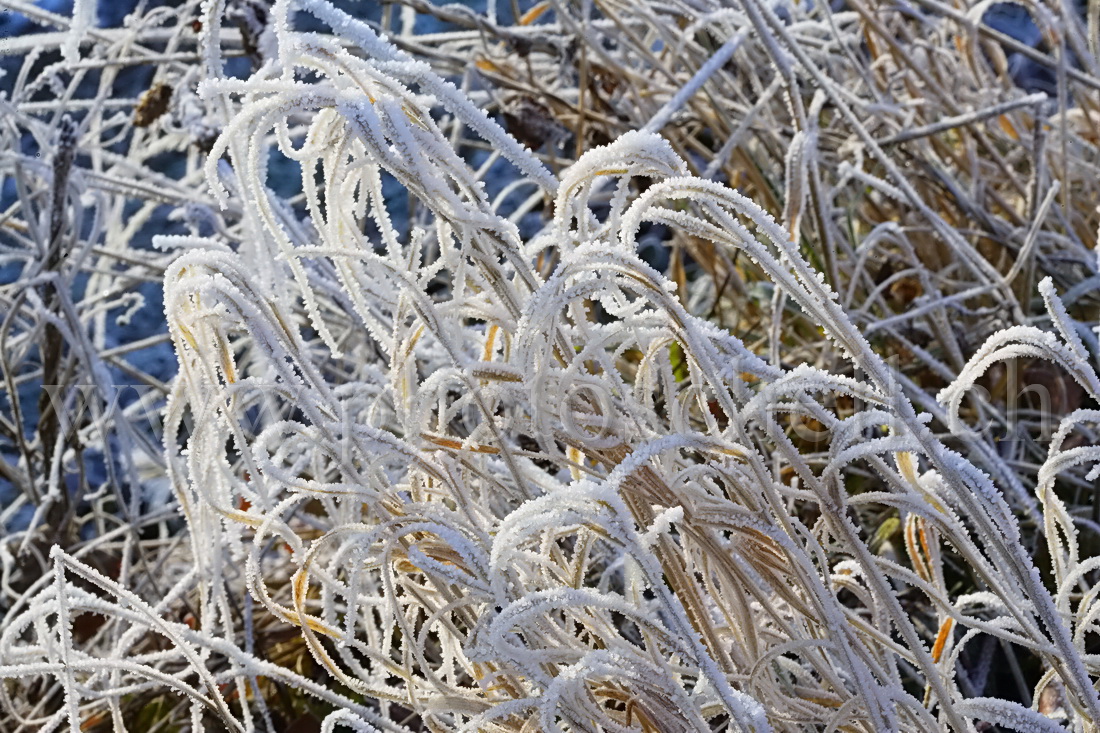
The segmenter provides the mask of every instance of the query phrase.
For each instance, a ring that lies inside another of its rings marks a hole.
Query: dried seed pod
[[[134,110],[133,123],[136,127],[148,127],[167,112],[172,96],[172,88],[166,83],[156,83],[143,94]]]

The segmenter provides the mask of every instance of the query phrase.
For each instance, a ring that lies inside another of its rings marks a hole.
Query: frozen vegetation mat
[[[140,2],[121,20],[89,0],[65,5],[0,0],[0,668],[0,731],[670,732],[681,731],[1097,731],[1100,669],[1100,251],[1100,3],[1047,3],[713,0],[496,0],[474,5],[309,0]]]

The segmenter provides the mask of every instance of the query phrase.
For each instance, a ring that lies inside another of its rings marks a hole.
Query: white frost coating
[[[545,167],[510,135],[488,118],[484,111],[474,106],[450,83],[437,76],[429,66],[412,58],[376,34],[368,25],[340,10],[324,0],[300,0],[298,4],[332,26],[334,32],[357,42],[378,65],[379,69],[407,83],[418,83],[426,91],[436,96],[442,104],[455,114],[531,178],[551,192],[556,188],[556,181]]]
[[[671,507],[667,508],[657,507],[657,512],[652,525],[641,537],[641,544],[646,547],[652,547],[659,537],[668,534],[673,525],[683,520],[683,507]]]
[[[275,729],[271,686],[319,697],[333,709],[321,729],[490,731],[793,730],[812,724],[846,730],[971,730],[979,720],[1032,731],[1062,729],[954,672],[991,645],[1028,658],[1065,700],[1066,730],[1086,733],[1095,717],[1095,657],[1086,653],[1100,623],[1096,557],[1083,557],[1095,523],[1064,497],[1100,474],[1096,410],[1079,408],[1063,419],[1046,453],[1007,457],[942,428],[970,414],[967,392],[1001,360],[1050,358],[1097,397],[1094,348],[1075,300],[1091,297],[1087,278],[1062,300],[1049,279],[1038,286],[1051,318],[995,333],[969,362],[953,341],[952,307],[989,321],[1002,315],[980,304],[1004,284],[965,281],[967,262],[936,272],[919,264],[933,246],[897,206],[915,194],[867,159],[870,142],[837,142],[846,102],[873,113],[886,131],[921,111],[823,83],[805,109],[802,75],[844,59],[865,33],[858,12],[828,16],[795,4],[778,30],[757,0],[733,11],[699,2],[657,5],[677,22],[649,28],[642,17],[576,27],[569,4],[549,3],[488,46],[489,19],[437,4],[467,27],[422,38],[412,31],[422,4],[405,2],[394,42],[323,0],[281,0],[246,29],[259,59],[249,79],[223,77],[223,3],[205,1],[197,19],[204,73],[181,73],[155,149],[188,151],[187,181],[154,178],[180,229],[143,253],[98,243],[79,241],[72,268],[106,252],[91,270],[147,279],[151,255],[163,262],[167,329],[180,368],[164,410],[163,456],[182,542],[164,543],[164,589],[135,581],[133,545],[153,546],[128,528],[101,528],[124,552],[117,580],[91,568],[97,555],[54,551],[51,570],[21,595],[0,586],[0,602],[15,601],[0,630],[4,705],[14,684],[50,690],[43,725],[79,729],[120,715],[128,695],[183,694],[180,723],[246,731]],[[620,125],[613,117],[572,119],[582,91],[553,97],[583,64],[609,109],[634,104],[659,127],[682,111],[694,124],[711,113],[746,143],[628,131],[564,168],[551,150],[554,172],[486,116],[499,91],[473,70],[504,78],[527,65],[547,79],[549,121],[574,120],[577,134]],[[95,358],[108,320],[138,304],[108,289],[73,316],[44,304],[50,273],[32,277],[15,329],[57,327],[95,385],[111,385],[113,362]],[[742,172],[738,159],[707,163],[702,145],[757,162],[776,200],[762,203],[691,170]],[[726,89],[741,58],[764,59],[779,72],[760,99],[706,98],[699,89]],[[72,186],[85,208],[113,206],[98,185],[131,192],[103,152]],[[37,530],[64,494],[76,450],[64,440],[31,521]],[[835,231],[839,211],[854,202],[890,216],[856,244]],[[655,234],[707,271],[661,271],[643,258]],[[0,550],[4,579],[41,549],[28,532]],[[46,221],[11,209],[0,223],[21,243]],[[286,647],[313,658],[310,679],[267,659]],[[888,365],[867,335],[906,343],[906,363]],[[1051,567],[1041,578],[1023,544],[1042,535]],[[1032,490],[1038,530],[1021,531],[1019,495]],[[285,181],[287,159],[301,167],[300,196],[277,196]],[[772,306],[775,340],[762,350],[754,322]],[[111,422],[107,408],[94,404],[79,441]],[[478,172],[465,160],[475,136],[492,148]],[[332,33],[300,33],[294,14],[304,9]],[[491,175],[508,160],[519,173],[497,194]],[[610,67],[633,73],[653,57],[653,76],[608,80]],[[81,641],[80,617],[102,617],[105,631]],[[923,291],[884,319],[896,290]],[[976,582],[962,591],[948,580],[961,563]],[[734,287],[746,312],[716,312]],[[438,76],[471,63],[461,89]],[[1048,252],[1049,226],[1021,254]],[[936,401],[918,381],[951,382]],[[909,333],[929,328],[945,354]],[[880,257],[902,269],[867,277]],[[850,254],[856,271],[824,274]],[[770,165],[755,154],[777,140]],[[66,91],[58,77],[36,88]]]
[[[641,131],[651,133],[657,133],[670,122],[672,118],[694,94],[698,92],[711,76],[733,56],[748,35],[748,30],[742,30],[730,38],[704,63],[690,80],[655,114]]]
[[[80,59],[80,45],[91,30],[95,28],[96,20],[96,0],[74,0],[72,19],[62,51],[65,60],[70,63],[77,63]]]
[[[959,704],[959,709],[965,714],[1022,733],[1058,733],[1066,730],[1062,725],[1039,713],[1014,702],[986,697],[980,697],[967,700]]]

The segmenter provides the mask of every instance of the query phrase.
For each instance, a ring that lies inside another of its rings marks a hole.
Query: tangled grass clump
[[[0,464],[34,514],[1,545],[0,707],[14,730],[287,730],[296,719],[364,731],[1022,730],[1096,731],[1100,596],[1095,491],[1100,390],[1094,324],[1096,211],[1055,205],[1059,195],[1084,196],[1094,164],[1089,101],[1073,107],[1067,86],[1095,79],[1077,25],[1059,27],[1081,65],[1059,58],[1057,111],[1032,93],[966,112],[935,82],[988,82],[1004,51],[953,36],[946,7],[919,64],[882,39],[912,40],[900,10],[790,8],[782,21],[771,5],[642,4],[629,18],[604,1],[591,25],[567,3],[542,2],[505,25],[497,15],[417,1],[384,11],[394,37],[324,0],[279,0],[271,7],[233,2],[237,49],[252,71],[227,75],[221,1],[145,15],[174,29],[158,49],[163,76],[128,121],[108,116],[102,91],[81,123],[58,117],[63,142],[35,174],[53,183],[46,207],[27,189],[19,127],[44,135],[26,77],[16,87],[3,162],[21,188],[0,223],[16,233],[5,257],[23,264],[2,332],[6,394],[14,411]],[[100,404],[113,384],[104,299],[121,297],[134,268],[163,269],[166,330],[180,366],[153,427],[134,405]],[[25,440],[18,383],[54,386],[91,375],[93,420],[74,422],[62,402],[40,402],[36,438]],[[136,256],[122,198],[141,190],[150,217],[167,197],[186,230],[159,234]],[[157,164],[135,146],[149,125],[185,171],[163,191],[110,188],[124,170],[158,183]],[[167,515],[136,467],[146,433],[157,433],[174,516]],[[1048,390],[1043,412],[1008,413],[1018,361]],[[93,487],[75,467],[91,447],[119,455],[128,475]],[[64,54],[77,65],[85,33],[110,50],[111,32],[87,28],[87,2],[78,2]],[[475,30],[413,34],[417,12]],[[764,58],[768,71],[728,97],[737,70]],[[124,156],[100,138],[114,124],[133,136]],[[926,125],[916,93],[957,118]],[[461,55],[487,85],[450,83]],[[514,136],[483,111],[503,89],[520,96],[497,108]],[[930,137],[924,158],[887,151]],[[96,210],[91,226],[65,218],[64,208]],[[199,34],[193,53],[178,51],[188,27]],[[1008,452],[1000,445],[1004,427],[1021,431]],[[301,193],[279,194],[292,170]],[[84,268],[92,256],[126,263]],[[84,287],[88,268],[108,289]]]

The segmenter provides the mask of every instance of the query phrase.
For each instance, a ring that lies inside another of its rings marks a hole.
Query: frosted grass
[[[916,44],[904,12],[854,1],[844,13],[747,1],[736,7],[603,4],[590,24],[562,3],[542,2],[505,27],[502,6],[487,15],[414,1],[369,23],[322,0],[227,4],[215,1],[149,11],[127,30],[97,29],[83,1],[70,20],[37,12],[59,28],[44,70],[27,61],[4,100],[2,171],[17,193],[1,216],[5,262],[19,264],[19,280],[3,289],[4,479],[19,491],[0,517],[11,530],[0,544],[0,707],[5,725],[40,730],[138,730],[148,707],[171,729],[278,730],[286,726],[285,693],[312,699],[322,731],[954,730],[1092,731],[1100,718],[1095,493],[1100,386],[1094,313],[1096,211],[1078,203],[1095,190],[1094,110],[1070,95],[1094,78],[1083,22],[1059,8],[1040,9],[1063,89],[1053,102],[1003,83],[1004,51],[942,19]],[[162,401],[125,405],[110,396],[126,371],[108,324],[142,309],[127,291],[141,277],[163,282],[165,325],[180,371],[170,384],[137,372]],[[1013,419],[997,390],[1019,362],[1048,393],[1044,412],[1023,417],[1028,440],[1006,451],[995,433]],[[158,68],[150,91],[120,113],[109,82],[128,59],[149,59]],[[540,78],[547,125],[567,132],[532,151],[528,98]],[[137,247],[136,235],[162,205],[180,228]],[[664,231],[670,266],[659,269],[639,254],[651,233]],[[415,35],[412,14],[436,14],[458,29]],[[109,454],[104,481],[84,478],[88,449]],[[18,387],[87,385],[34,403]],[[386,204],[394,185],[408,193],[407,227]],[[301,194],[279,197],[271,178],[300,174]],[[992,665],[1011,666],[1014,682],[991,681]],[[162,174],[157,154],[176,154],[177,173]],[[512,115],[507,131],[485,108]],[[301,10],[323,28],[301,31]],[[487,174],[508,167],[504,186]]]

